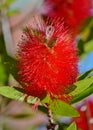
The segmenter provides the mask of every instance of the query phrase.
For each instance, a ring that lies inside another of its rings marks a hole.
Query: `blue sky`
[[[85,58],[80,61],[78,65],[80,73],[83,73],[87,71],[92,68],[93,68],[93,51],[91,51],[91,52],[87,54]]]

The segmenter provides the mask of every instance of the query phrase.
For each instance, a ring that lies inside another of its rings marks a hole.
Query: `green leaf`
[[[24,101],[24,100],[27,95],[24,95],[23,91],[24,90],[19,88],[7,86],[2,86],[4,87],[0,87],[0,93],[1,95],[6,97],[12,99],[20,101]],[[29,96],[27,100],[27,103],[32,104],[36,103],[37,99],[36,97]]]
[[[82,92],[90,86],[93,82],[93,76],[89,77],[91,78],[86,78],[82,80],[76,82],[75,85],[78,87],[72,92],[70,93],[74,96],[75,96],[80,93]]]
[[[12,9],[14,10],[8,10],[6,14],[8,16],[16,15],[16,14],[20,13],[20,11],[16,9]]]
[[[2,86],[4,87],[0,87],[0,94],[8,98],[17,100],[22,101],[24,100],[23,94],[20,90],[19,92],[19,88],[12,87],[8,86]]]
[[[56,101],[52,101],[50,104],[50,106],[49,106],[52,111],[55,115],[60,115],[64,116],[75,117],[79,116],[79,114],[75,108],[74,108],[70,105],[64,102],[59,100],[54,100]]]
[[[17,70],[17,63],[16,59],[13,58],[7,55],[1,56],[3,57],[2,60],[3,64],[4,62],[4,66],[8,75],[9,74],[11,73],[16,80],[18,79]]]
[[[2,4],[0,4],[0,10],[4,8],[4,5]]]
[[[75,108],[74,108],[70,105],[65,102],[64,102],[60,100],[55,99],[57,100],[51,100],[49,95],[47,95],[42,101],[42,103],[46,103],[50,104],[50,108],[54,114],[59,115],[73,117],[79,116],[79,114]],[[46,110],[45,111],[46,113]]]
[[[85,90],[74,97],[71,102],[72,104],[75,103],[76,103],[82,100],[92,94],[93,94],[93,84],[91,85]]]
[[[0,2],[0,10],[6,8],[8,8],[11,4],[15,2],[17,0],[6,0],[1,4]]]
[[[17,0],[6,0],[5,3],[7,7],[9,6]]]
[[[7,81],[7,75],[5,71],[5,68],[1,61],[1,55],[0,58],[0,87],[1,85],[5,85],[5,84]]]
[[[92,40],[88,42],[84,45],[84,51],[87,53],[91,51],[93,51],[93,40]]]
[[[43,113],[47,114],[47,108],[43,106],[39,105],[38,108],[38,110],[42,111]]]
[[[78,81],[81,80],[82,80],[88,76],[92,71],[93,73],[93,68],[84,73],[79,75],[78,77]]]
[[[21,113],[21,114],[9,115],[8,116],[8,117],[20,119],[26,118],[30,118],[34,115],[30,113]]]
[[[45,98],[40,102],[45,103],[49,103],[51,101],[50,96],[48,93]]]
[[[7,53],[4,41],[4,38],[1,34],[0,39],[0,53],[2,54],[1,57],[1,61],[5,70],[5,72],[7,76],[7,81],[8,79],[8,77],[10,73],[13,75],[16,80],[18,79],[17,75],[18,77],[17,73],[17,69],[16,65],[17,67],[17,63],[16,59],[13,58],[7,55]]]
[[[69,130],[77,130],[75,122],[74,122],[66,129]]]
[[[84,42],[81,38],[78,42],[77,46],[79,50],[78,53],[78,55],[82,55],[84,52]]]
[[[37,97],[29,96],[28,95],[27,102],[27,103],[31,104],[35,104],[37,101]],[[39,101],[38,104],[39,106]]]

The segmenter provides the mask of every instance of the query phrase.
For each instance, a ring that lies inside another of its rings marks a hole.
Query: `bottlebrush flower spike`
[[[70,34],[68,34],[68,30],[64,27],[63,20],[59,18],[51,19],[47,19],[46,23],[43,22],[37,18],[36,18],[34,24],[35,22],[35,28],[29,27],[26,29],[21,42],[19,45],[18,58],[18,64],[19,74],[18,72],[20,82],[26,94],[37,97],[41,99],[45,97],[47,95],[45,94],[50,94],[51,98],[55,98],[53,97],[59,98],[63,100],[70,100],[66,97],[70,97],[66,92],[71,89],[71,84],[73,84],[76,80],[77,75],[78,73],[78,69],[77,64],[78,60],[75,43]]]
[[[80,117],[77,117],[73,119],[76,123],[78,128],[78,129],[83,130],[93,130],[93,95],[89,96],[86,100],[81,101],[83,102],[78,103],[76,107],[79,113],[80,113]]]
[[[45,0],[45,2],[43,6],[44,6],[44,10],[46,9],[47,11],[48,12],[44,11],[43,10],[42,8],[41,12],[45,15],[52,17],[55,16],[64,17],[66,23],[72,27],[72,29],[75,29],[77,31],[80,26],[88,17],[93,16],[93,12],[90,10],[93,10],[93,1],[91,0],[80,0],[82,1],[78,0]]]

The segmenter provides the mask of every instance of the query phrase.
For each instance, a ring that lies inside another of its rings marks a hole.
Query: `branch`
[[[53,118],[52,111],[50,109],[48,104],[45,104],[45,106],[47,109],[48,115],[47,113],[48,119],[48,121],[47,130],[58,130],[58,126],[55,122]]]

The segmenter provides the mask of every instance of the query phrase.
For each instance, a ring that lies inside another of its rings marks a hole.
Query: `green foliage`
[[[74,84],[78,87],[71,93],[74,97],[71,102],[72,103],[76,103],[87,97],[92,94],[93,94],[93,76],[85,78],[85,75],[86,77],[88,73],[89,75],[89,72],[93,71],[91,70],[85,73],[86,74],[80,75],[82,76],[78,78],[81,79]]]
[[[23,89],[15,87],[7,86],[1,86],[0,89],[0,93],[1,95],[6,97],[12,99],[20,101],[25,101],[25,98],[28,96],[23,93]],[[36,103],[37,99],[37,98],[30,96],[29,97],[26,102],[30,104],[32,104]]]
[[[17,0],[5,0],[1,3],[0,4],[0,10],[6,9],[6,13],[5,14],[6,16],[10,16],[18,14],[20,11],[17,9],[9,9],[9,6]]]
[[[8,77],[10,73],[11,73],[16,80],[17,80],[17,70],[16,65],[17,67],[17,63],[16,59],[12,58],[13,57],[8,56],[5,45],[4,40],[2,34],[0,37],[0,48],[1,60],[2,68],[3,66],[7,79],[6,79],[8,82]]]
[[[17,14],[21,12],[17,9],[11,9],[10,11],[10,9],[6,12],[6,16],[12,16]]]
[[[79,75],[78,77],[78,81],[88,77],[93,71],[93,69],[91,69],[89,70],[84,73]],[[92,75],[93,75],[93,74],[92,73]]]
[[[76,125],[74,122],[66,129],[69,130],[77,130]]]
[[[43,103],[48,103],[50,108],[55,115],[60,115],[64,116],[75,117],[79,116],[79,114],[75,108],[74,108],[70,105],[65,102],[62,101],[57,99],[53,100],[51,100],[49,95],[47,95],[45,99],[42,100]]]
[[[42,100],[42,103],[48,103],[50,108],[53,112],[53,113],[57,115],[68,116],[72,117],[79,116],[78,112],[70,105],[62,101],[55,99],[57,100],[51,100],[49,95],[47,95],[45,99]],[[82,80],[80,80],[74,84],[78,87],[72,92],[71,93],[74,97],[71,102],[71,103],[75,103],[79,101],[80,101],[88,96],[93,93],[93,76],[90,77],[82,79],[81,77]],[[11,99],[22,101],[24,101],[25,96],[23,96],[24,94],[23,95],[23,90],[18,88],[13,87],[3,86],[4,87],[0,87],[0,94]],[[33,104],[37,102],[37,98],[30,96],[29,96],[27,100],[27,101],[29,104]]]
[[[82,92],[78,94],[73,98],[71,102],[72,104],[75,103],[76,103],[82,100],[92,94],[93,94],[93,84],[91,85],[87,88],[87,89]]]
[[[93,76],[88,77],[90,76],[89,75],[93,70],[93,69],[92,69],[88,71],[83,74],[79,75],[78,80],[75,84],[75,86],[76,86],[74,91],[73,91],[70,93],[74,96],[72,100],[71,101],[72,105],[74,103],[78,103],[76,102],[80,101],[93,93]],[[51,101],[50,97],[48,94],[45,99],[42,100],[43,103],[47,103],[45,102],[50,103]],[[62,108],[61,110],[63,111]]]
[[[10,115],[8,116],[15,119],[18,119],[29,118],[33,116],[33,114],[29,113],[22,113],[22,114]]]
[[[16,68],[17,64],[17,61],[13,58],[7,55],[4,55],[2,58],[2,60],[4,64],[4,66],[8,75],[10,74],[14,75],[13,76],[17,81],[18,76],[17,78],[17,66]]]
[[[69,105],[66,103],[59,100],[54,100],[56,101],[51,101],[50,105],[49,106],[50,108],[53,112],[54,113],[57,115],[68,116],[74,117],[79,116],[78,112],[70,105]],[[4,87],[0,87],[0,94],[8,98],[21,101],[24,101],[25,97],[23,94],[23,90],[22,89],[6,86],[2,86]],[[31,98],[26,101],[31,104],[37,103],[35,102],[37,101],[36,98],[32,97],[29,97]]]
[[[93,39],[93,17],[88,18],[85,22],[85,26],[84,24],[83,29],[80,35],[81,35],[81,39],[83,40],[85,44],[81,45],[83,46],[89,41],[92,39]]]
[[[87,53],[91,51],[93,51],[93,39],[89,41],[84,45],[84,52]]]
[[[0,9],[8,8],[11,4],[15,2],[17,0],[5,0],[1,3],[0,4]]]
[[[22,92],[18,90],[20,89],[18,88],[16,88],[8,86],[4,86],[0,87],[0,94],[8,98],[17,100],[22,101],[24,100],[24,97]]]
[[[5,0],[6,5],[8,6],[16,1],[17,0]]]
[[[0,86],[5,84],[7,81],[7,76],[5,71],[5,67],[3,65],[1,61],[1,56],[0,58]]]
[[[77,96],[75,95],[79,94],[87,89],[93,82],[93,76],[87,78],[85,78],[82,80],[76,82],[75,85],[77,86],[75,90],[72,92],[70,93],[74,96]]]
[[[70,105],[60,100],[56,100],[52,102],[51,102],[49,106],[52,111],[55,115],[59,115],[71,117],[75,117],[79,116],[79,114],[75,108],[74,108]]]
[[[88,52],[93,51],[93,17],[89,17],[91,18],[88,18],[83,26],[83,27],[79,36],[81,37],[79,37],[80,39],[79,38],[78,42],[77,46],[79,51],[78,52],[78,53],[80,57],[81,58],[85,56]]]

